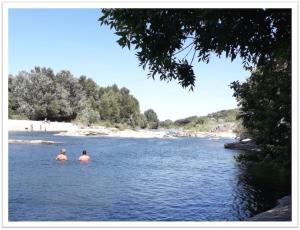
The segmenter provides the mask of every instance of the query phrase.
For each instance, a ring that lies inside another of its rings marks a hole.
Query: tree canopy
[[[110,125],[121,124],[133,127],[138,127],[145,128],[147,127],[158,128],[153,126],[152,119],[148,121],[140,111],[139,102],[134,96],[130,94],[130,90],[124,87],[120,89],[117,85],[105,87],[99,86],[93,79],[82,76],[75,78],[70,71],[63,70],[55,74],[50,68],[35,67],[31,72],[22,71],[15,76],[9,75],[9,117],[13,118],[39,120],[47,119],[53,121],[68,121],[75,120],[79,122],[87,124],[98,123],[102,121],[110,123]],[[155,115],[157,114],[152,110]]]
[[[153,109],[149,109],[145,111],[144,114],[146,119],[148,123],[150,128],[154,129],[158,128],[159,124],[159,121],[157,115]]]
[[[108,26],[114,29],[119,37],[118,43],[122,47],[134,48],[140,64],[143,68],[149,68],[149,76],[153,77],[158,76],[162,80],[176,80],[184,87],[189,87],[193,89],[195,82],[195,75],[193,69],[193,64],[194,60],[208,62],[210,57],[214,53],[218,56],[225,55],[233,60],[238,56],[242,58],[244,67],[249,68],[262,65],[272,60],[279,59],[291,60],[291,9],[102,9],[102,15],[99,20],[103,24]]]
[[[162,80],[175,80],[185,88],[193,89],[196,77],[193,68],[194,61],[208,63],[213,54],[219,56],[224,55],[232,61],[238,57],[242,59],[243,68],[252,71],[251,76],[245,83],[233,82],[231,86],[241,111],[240,117],[246,130],[266,151],[261,151],[259,159],[267,159],[271,155],[274,162],[285,162],[286,169],[290,170],[291,145],[291,13],[291,9],[284,8],[282,9],[102,9],[102,14],[99,20],[102,25],[106,25],[115,30],[115,34],[120,38],[116,41],[122,47],[134,48],[140,64],[144,69],[149,68],[148,75],[153,78],[157,76]],[[201,118],[191,117],[176,122],[188,122],[186,124],[206,122]]]
[[[279,160],[285,159],[287,163],[291,161],[291,142],[291,72],[289,68],[286,68],[286,64],[280,63],[261,66],[243,83],[236,81],[231,84],[231,88],[235,89],[234,95],[236,98],[240,107],[240,112],[239,117],[242,118],[243,124],[251,135],[257,142],[259,144],[266,146],[269,153]]]

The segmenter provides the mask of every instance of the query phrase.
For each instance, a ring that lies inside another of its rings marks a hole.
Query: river
[[[238,165],[234,158],[240,152],[223,148],[223,144],[234,140],[224,139],[213,140],[206,138],[150,139],[91,137],[69,137],[55,136],[51,133],[35,132],[9,132],[9,139],[37,139],[57,141],[64,143],[49,145],[34,145],[9,144],[9,221],[16,221],[185,221],[203,221],[242,220],[261,210],[267,209],[274,205],[276,199],[269,194],[264,192],[264,188],[258,188],[246,181],[245,170]],[[61,147],[67,149],[69,160],[62,163],[54,160]],[[84,148],[90,153],[92,160],[87,164],[81,164],[77,160]]]

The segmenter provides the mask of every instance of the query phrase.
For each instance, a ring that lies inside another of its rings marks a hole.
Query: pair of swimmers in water
[[[64,161],[68,160],[67,153],[66,155],[66,150],[64,149],[62,149],[60,153],[57,155],[56,160],[60,161]],[[87,154],[86,150],[83,150],[82,154],[79,158],[78,160],[82,162],[86,162],[90,160],[90,156]]]

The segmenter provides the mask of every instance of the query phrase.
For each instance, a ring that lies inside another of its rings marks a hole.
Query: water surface
[[[64,144],[44,145],[31,145],[9,144],[9,221],[120,221],[124,220],[137,221],[169,221],[197,221],[240,220],[251,215],[256,211],[256,196],[260,191],[241,181],[243,171],[237,164],[234,157],[239,152],[223,148],[224,143],[233,141],[229,139],[212,140],[205,138],[155,139],[116,138],[94,137],[67,137],[55,136],[51,133],[35,132],[9,132],[9,139],[39,139],[59,141]],[[84,148],[90,153],[92,160],[89,164],[80,164],[77,159]],[[69,161],[61,163],[54,160],[57,154],[61,148],[66,148],[68,153]]]

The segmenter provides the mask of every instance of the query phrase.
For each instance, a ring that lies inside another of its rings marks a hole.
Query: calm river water
[[[149,139],[90,137],[67,137],[55,136],[51,133],[27,132],[9,132],[9,139],[39,139],[59,141],[64,144],[44,145],[27,145],[9,144],[9,221],[121,221],[125,220],[136,221],[163,221],[167,220],[196,221],[241,220],[262,209],[268,208],[274,204],[275,198],[264,192],[264,188],[258,188],[247,182],[244,171],[236,162],[234,157],[239,152],[222,148],[224,143],[233,141],[229,139],[211,140],[205,138]],[[84,148],[90,153],[92,160],[89,164],[80,164],[77,159]],[[68,153],[69,161],[62,163],[54,160],[57,154],[61,148],[66,148]]]

